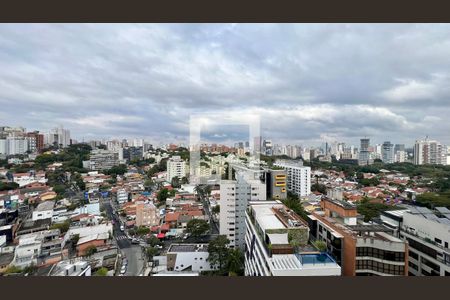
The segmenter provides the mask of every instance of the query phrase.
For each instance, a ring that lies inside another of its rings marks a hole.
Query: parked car
[[[122,225],[121,224],[120,229],[123,233],[124,229],[124,226]]]
[[[127,267],[124,265],[121,267],[120,274],[125,274],[126,272]]]

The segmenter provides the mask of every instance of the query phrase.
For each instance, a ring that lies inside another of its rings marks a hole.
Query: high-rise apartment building
[[[373,159],[370,155],[369,147],[370,145],[370,139],[366,138],[364,138],[360,140],[360,146],[358,160],[358,164],[361,165],[369,165],[373,163]]]
[[[245,259],[245,276],[341,276],[341,267],[333,260],[331,256],[325,253],[321,253],[308,244],[309,238],[309,229],[307,223],[291,210],[278,201],[256,201],[250,202],[246,212]]]
[[[311,192],[311,168],[309,167],[303,166],[303,162],[300,160],[278,160],[273,164],[286,170],[287,176],[287,190],[292,192],[296,194],[300,197],[308,196]]]
[[[66,147],[71,144],[70,131],[60,126],[45,134],[44,137],[44,144],[47,146],[51,146]]]
[[[445,147],[440,142],[426,138],[425,140],[417,140],[414,147],[414,164],[418,165],[429,164],[446,164],[446,154]]]
[[[174,177],[178,177],[180,179],[186,176],[187,173],[186,162],[182,160],[180,156],[173,156],[167,160],[167,182],[171,182]]]
[[[265,176],[267,192],[267,199],[282,200],[287,198],[287,174],[286,170],[277,170],[271,169],[267,170]]]
[[[382,155],[381,160],[382,158],[383,163],[389,164],[394,163],[394,145],[389,141],[385,141],[382,145]]]
[[[220,183],[220,235],[226,235],[230,242],[230,247],[238,247],[243,249],[245,244],[245,212],[249,201],[266,201],[266,185],[261,179],[262,171],[243,168],[236,169],[236,180],[222,180]]]
[[[424,207],[415,207],[411,206],[404,210],[386,211],[382,213],[382,217],[383,223],[393,228],[397,233],[400,238],[408,242],[409,254],[409,276],[450,276],[450,210],[444,207],[436,207],[434,211]]]
[[[0,139],[0,154],[5,155],[12,155],[25,154],[29,149],[29,141],[26,137],[20,136],[9,136],[3,139]]]
[[[29,147],[29,151],[33,152],[37,152],[41,151],[44,147],[44,135],[39,133],[38,131],[33,131],[35,132],[29,132],[26,134],[28,141]]]

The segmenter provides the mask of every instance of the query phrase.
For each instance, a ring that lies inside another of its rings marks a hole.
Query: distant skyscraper
[[[414,147],[414,164],[418,165],[429,164],[446,164],[446,154],[445,147],[440,142],[433,140],[429,140],[428,137],[424,140],[417,140]]]
[[[265,154],[265,155],[269,155],[269,156],[273,155],[273,150],[272,141],[270,140],[264,140],[263,145],[263,150]]]
[[[382,161],[385,163],[389,164],[394,162],[394,145],[389,141],[385,141],[382,146]]]
[[[358,161],[359,165],[367,165],[372,163],[373,161],[370,156],[369,147],[370,143],[370,139],[366,138],[364,138],[360,140],[361,144],[360,145],[359,156]]]

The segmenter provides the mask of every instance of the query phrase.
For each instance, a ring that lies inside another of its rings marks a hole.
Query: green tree
[[[208,251],[209,255],[208,260],[211,264],[211,265],[215,266],[219,268],[219,270],[224,270],[227,265],[228,254],[228,250],[229,250],[227,246],[230,242],[225,235],[219,235],[214,239],[209,242],[208,247]]]
[[[179,188],[181,186],[180,183],[180,179],[176,176],[172,178],[171,183],[172,187],[177,188]]]
[[[154,256],[158,255],[159,252],[157,248],[155,247],[148,247],[147,249],[146,247],[145,253],[147,257],[148,260],[151,261],[152,261]]]
[[[235,274],[239,276],[245,275],[244,274],[244,256],[241,250],[237,248],[235,249],[230,249],[228,250],[227,263],[227,269],[230,275],[231,274]]]
[[[62,234],[66,233],[69,230],[70,226],[70,220],[67,220],[62,223],[56,223],[52,225],[51,225],[50,229],[59,229],[61,233]]]
[[[422,206],[425,206],[429,208],[441,207],[445,207],[450,208],[450,192],[445,192],[440,194],[436,193],[428,192],[429,193],[424,193],[416,196],[416,203],[417,203]]]
[[[311,185],[311,191],[315,191],[319,192],[323,194],[326,194],[327,190],[325,185],[317,183],[313,183],[315,184]]]
[[[142,236],[147,234],[151,231],[150,230],[149,228],[144,226],[141,226],[137,228],[136,233],[137,235]]]
[[[209,230],[209,225],[205,220],[197,219],[192,219],[187,223],[186,232],[196,237],[206,234]]]
[[[217,205],[212,208],[212,212],[215,214],[219,214],[220,212],[220,205]]]
[[[0,180],[0,191],[13,190],[14,190],[19,188],[19,184],[18,184],[14,182],[1,182]]]
[[[297,196],[293,197],[289,195],[288,195],[287,199],[283,200],[282,199],[283,204],[293,211],[302,218],[302,219],[307,220],[307,214],[300,202]]]
[[[95,272],[95,276],[107,276],[108,270],[107,268],[103,267],[99,269]]]
[[[160,206],[161,205],[165,205],[166,201],[166,200],[169,196],[169,192],[167,188],[163,188],[158,192],[157,197]]]
[[[119,166],[115,166],[109,169],[110,170],[106,170],[103,172],[107,175],[122,175],[126,173],[128,169],[126,165],[124,164],[120,164]]]
[[[19,267],[14,265],[10,265],[4,272],[6,274],[15,274],[23,272],[21,271],[23,270]]]
[[[89,257],[96,253],[97,253],[98,250],[96,246],[90,246],[85,250],[84,255],[85,257]]]
[[[151,235],[148,239],[147,237],[146,243],[153,247],[157,246],[155,245],[160,245],[161,243],[161,242],[158,238],[153,235]]]
[[[313,242],[313,244],[319,251],[323,252],[327,250],[327,245],[324,241],[318,240],[317,240]]]

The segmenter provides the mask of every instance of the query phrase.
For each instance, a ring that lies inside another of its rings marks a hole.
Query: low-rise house
[[[51,218],[53,217],[53,209],[55,205],[56,204],[52,201],[47,201],[39,204],[32,214],[32,219],[33,221]]]
[[[218,268],[211,264],[208,260],[209,255],[208,250],[208,244],[171,244],[167,252],[167,271],[186,272],[198,272],[215,270]]]
[[[62,253],[62,248],[61,246],[63,241],[60,237],[60,233],[59,229],[54,229],[52,230],[48,230],[22,235],[18,237],[18,244],[15,249],[14,259],[12,264],[21,268],[33,265],[39,266],[45,264],[48,259],[52,259],[52,261],[61,259]]]

